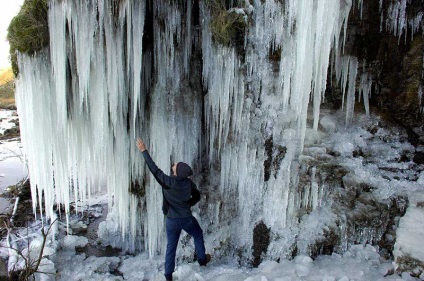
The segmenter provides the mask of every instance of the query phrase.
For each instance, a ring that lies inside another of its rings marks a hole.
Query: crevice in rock
[[[253,254],[254,259],[252,262],[252,266],[254,267],[258,267],[262,260],[262,254],[266,254],[270,241],[270,230],[263,221],[260,221],[255,227],[253,231]]]

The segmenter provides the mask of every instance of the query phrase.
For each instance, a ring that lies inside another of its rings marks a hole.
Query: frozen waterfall
[[[334,68],[343,89],[347,123],[352,120],[358,70],[358,59],[343,54],[347,22],[352,3],[344,0],[239,1],[237,12],[244,14],[247,26],[244,32],[244,55],[235,46],[223,46],[213,41],[211,26],[213,15],[205,0],[195,5],[190,1],[92,1],[50,0],[49,5],[50,47],[32,57],[19,55],[20,74],[17,84],[17,102],[21,123],[22,140],[29,166],[34,206],[43,209],[47,217],[53,217],[55,204],[64,206],[67,216],[70,211],[70,203],[88,199],[94,190],[105,187],[109,196],[109,207],[115,220],[112,227],[103,226],[100,231],[103,236],[114,237],[114,244],[130,251],[145,250],[152,256],[164,252],[164,218],[161,211],[162,191],[148,171],[135,145],[135,137],[144,136],[153,158],[161,169],[168,173],[172,162],[185,161],[194,167],[196,181],[203,195],[202,203],[193,209],[208,233],[206,245],[212,248],[228,240],[234,249],[242,249],[249,256],[254,226],[261,221],[283,236],[289,228],[298,224],[300,210],[312,206],[313,210],[321,205],[324,193],[315,178],[315,169],[308,193],[298,191],[299,158],[304,146],[309,101],[312,101],[314,119],[312,127],[316,130],[319,124],[320,108],[327,85],[328,70]],[[365,100],[369,96],[372,79],[363,73],[360,90]],[[403,27],[393,26],[399,35]],[[268,170],[264,169],[266,160],[270,162]]]

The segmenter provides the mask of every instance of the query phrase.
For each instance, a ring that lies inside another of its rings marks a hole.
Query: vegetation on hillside
[[[11,69],[9,69],[5,71],[0,71],[0,108],[14,108],[15,104],[14,91],[14,79],[13,74]]]
[[[9,82],[14,80],[14,78],[13,73],[11,68],[3,70],[0,70],[0,86],[5,84]]]
[[[8,32],[7,39],[10,45],[10,53],[13,72],[16,76],[19,71],[18,69],[16,51],[17,51],[31,55],[49,45],[48,15],[48,5],[47,0],[25,0],[18,15],[13,18],[8,28]]]

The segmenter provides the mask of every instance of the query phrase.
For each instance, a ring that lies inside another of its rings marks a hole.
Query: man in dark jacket
[[[181,162],[172,165],[172,176],[167,176],[157,166],[152,159],[147,150],[143,141],[139,137],[137,140],[137,146],[142,153],[148,167],[150,171],[158,182],[162,187],[164,200],[163,209],[166,219],[167,246],[165,260],[165,276],[167,281],[172,280],[172,273],[174,272],[176,251],[180,235],[182,230],[186,231],[190,235],[194,238],[195,248],[198,262],[201,266],[205,266],[210,261],[211,256],[205,253],[205,249],[202,230],[196,219],[192,215],[190,208],[200,200],[200,194],[192,180],[189,178],[193,173],[191,167],[185,163]]]

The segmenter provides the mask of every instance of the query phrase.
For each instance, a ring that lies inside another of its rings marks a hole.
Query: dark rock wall
[[[364,1],[362,15],[359,9],[352,9],[349,19],[345,50],[345,54],[356,56],[360,64],[358,68],[359,72],[366,71],[373,75],[373,87],[370,102],[372,111],[380,115],[387,121],[402,127],[410,131],[410,140],[416,145],[423,143],[422,130],[424,123],[422,108],[418,95],[419,88],[423,83],[423,65],[424,43],[421,28],[413,35],[410,25],[400,37],[388,32],[386,26],[387,12],[392,1],[384,1],[381,13],[378,1]],[[407,19],[414,18],[419,11],[423,11],[423,1],[409,1],[406,11]],[[380,19],[383,13],[383,20]]]

